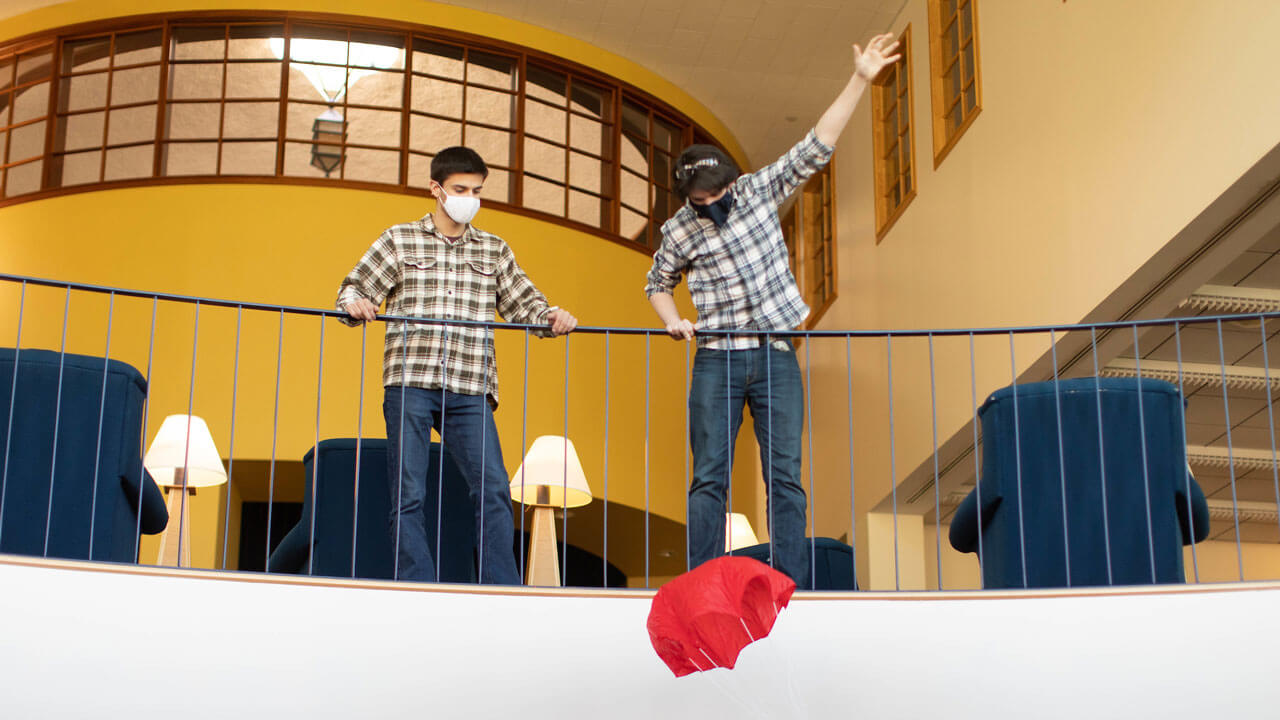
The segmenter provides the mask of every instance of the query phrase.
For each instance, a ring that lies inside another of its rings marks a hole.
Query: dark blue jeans
[[[690,568],[724,554],[726,497],[729,486],[736,438],[742,422],[744,404],[750,409],[761,454],[761,464],[768,495],[768,519],[774,567],[790,576],[801,589],[807,587],[809,571],[805,545],[806,499],[800,476],[803,421],[803,386],[794,351],[788,342],[785,350],[766,345],[748,350],[697,350],[694,362],[689,400],[690,440],[694,460],[693,477],[689,492],[688,509]]]
[[[475,507],[481,583],[521,584],[513,550],[513,518],[508,479],[491,410],[485,397],[411,387],[386,386],[383,407],[388,439],[388,473],[391,501],[390,530],[393,544],[398,545],[397,579],[433,582],[437,576],[429,547],[423,507],[428,479],[427,474],[431,429],[437,429],[469,487],[469,494]]]

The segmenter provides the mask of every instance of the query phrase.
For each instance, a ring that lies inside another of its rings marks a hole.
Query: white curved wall
[[[186,574],[71,564],[40,564],[5,555],[0,563],[0,707],[8,718],[118,717],[173,718],[517,717],[522,718],[924,718],[1274,717],[1280,704],[1275,678],[1280,585],[1229,585],[1124,594],[1075,593],[798,596],[782,614],[770,639],[746,649],[737,668],[675,679],[650,648],[645,626],[651,595],[522,594],[388,585],[362,587],[269,581],[263,576],[195,572]]]

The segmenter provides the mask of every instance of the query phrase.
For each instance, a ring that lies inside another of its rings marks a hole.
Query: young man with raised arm
[[[725,553],[725,498],[730,484],[734,443],[741,425],[744,403],[752,413],[768,495],[769,530],[775,567],[792,577],[800,588],[808,587],[809,570],[805,545],[806,498],[800,476],[803,415],[803,388],[792,341],[766,337],[769,332],[796,328],[809,314],[791,271],[777,210],[792,192],[829,161],[837,141],[869,83],[887,65],[900,59],[891,33],[872,38],[865,51],[854,44],[853,73],[845,87],[809,133],[780,159],[755,173],[741,175],[733,161],[720,149],[707,145],[692,145],[681,154],[673,169],[675,188],[687,202],[662,226],[663,239],[647,277],[646,293],[671,338],[697,341],[689,399],[690,441],[695,464],[688,502],[689,568]],[[680,316],[671,293],[684,273],[698,314],[697,325]],[[743,334],[700,335],[703,330],[747,331]]]
[[[475,508],[481,583],[520,584],[513,551],[513,519],[508,481],[492,413],[498,403],[498,386],[492,332],[482,327],[399,322],[387,323],[383,377],[392,540],[398,549],[396,578],[430,582],[437,579],[427,539],[424,510],[428,460],[431,429],[437,429],[468,485]],[[551,305],[525,274],[504,239],[471,226],[488,171],[478,153],[464,146],[443,149],[432,159],[430,191],[437,202],[436,210],[417,221],[392,227],[383,232],[341,284],[336,307],[348,315],[347,325],[376,320],[378,306],[386,300],[386,314],[440,320],[493,321],[495,309],[509,322],[548,326],[549,334],[560,335],[572,331],[578,323],[571,313]]]

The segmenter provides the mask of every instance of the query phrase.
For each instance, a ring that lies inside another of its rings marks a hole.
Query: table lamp
[[[197,488],[216,486],[227,482],[227,475],[207,425],[202,418],[185,415],[170,415],[163,421],[144,458],[143,465],[158,484],[166,489],[169,520],[161,539],[157,563],[162,566],[191,567],[189,507],[191,502],[188,496],[194,496]]]
[[[729,552],[742,548],[757,545],[759,541],[747,517],[741,513],[726,513],[726,520],[725,551]]]
[[[560,573],[556,542],[554,508],[564,509],[583,506],[591,502],[592,495],[572,441],[562,436],[543,436],[536,438],[510,482],[510,490],[513,498],[523,504],[534,507],[533,519],[526,570],[526,584],[532,586],[560,586]]]

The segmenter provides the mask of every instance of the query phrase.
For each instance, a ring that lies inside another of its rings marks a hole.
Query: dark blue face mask
[[[735,200],[733,189],[729,188],[721,198],[714,202],[706,204],[700,204],[690,203],[697,214],[702,217],[709,219],[719,228],[723,228],[732,210]]]

